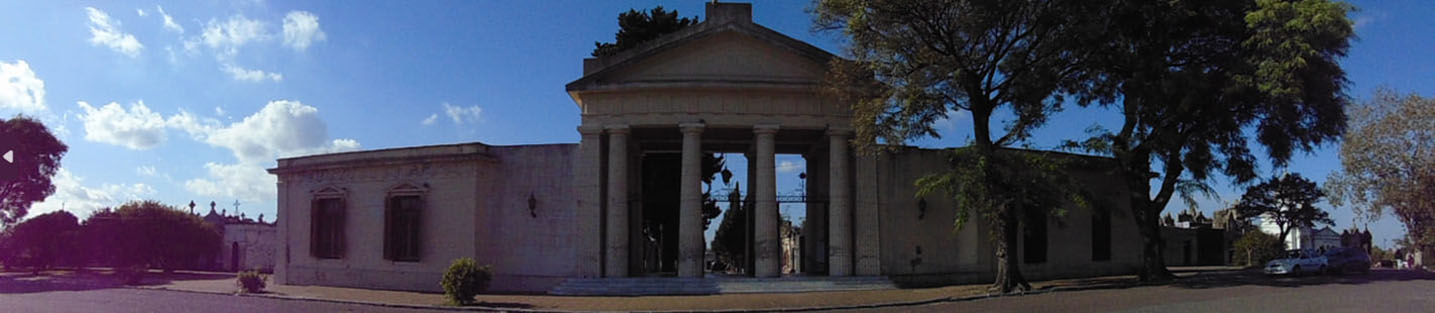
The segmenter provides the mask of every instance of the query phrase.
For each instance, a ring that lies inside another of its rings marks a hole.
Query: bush
[[[447,270],[440,283],[450,304],[459,305],[473,304],[475,296],[486,289],[492,277],[491,265],[480,266],[473,258],[461,258],[454,261]]]
[[[116,276],[121,279],[122,283],[128,285],[137,285],[141,283],[143,279],[148,267],[144,265],[130,265],[128,266],[123,266],[115,267],[114,270]]]
[[[1234,243],[1235,255],[1233,262],[1240,262],[1246,266],[1262,266],[1269,261],[1274,259],[1281,258],[1284,254],[1284,244],[1279,239],[1272,235],[1259,231],[1248,231]]]
[[[242,292],[251,293],[257,293],[261,291],[266,287],[267,275],[262,274],[256,270],[252,270],[248,271],[243,271],[238,273],[236,279],[236,285],[240,287]]]

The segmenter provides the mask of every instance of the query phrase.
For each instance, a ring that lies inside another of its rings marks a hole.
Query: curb
[[[1016,297],[1060,292],[1090,290],[1108,288],[1112,286],[1140,287],[1164,285],[1168,282],[1156,283],[1131,283],[1091,286],[1062,286],[1013,294],[999,294],[991,293],[963,296],[951,296],[920,300],[849,305],[753,309],[684,310],[626,311],[621,312],[667,313],[737,313],[760,312],[800,312],[864,309],[913,306],[930,304],[960,302],[1007,297]],[[152,290],[220,295],[252,297],[345,304],[352,304],[398,308],[451,311],[490,312],[556,313],[599,312],[599,311],[528,309],[522,308],[504,308],[477,306],[466,306],[462,307],[435,305],[417,305],[351,300],[316,298],[274,294],[246,294],[234,292],[201,291],[160,287],[122,286],[131,289]],[[1187,278],[1192,278],[1215,272],[1202,272]]]

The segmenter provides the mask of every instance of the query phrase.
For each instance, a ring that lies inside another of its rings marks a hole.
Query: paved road
[[[842,312],[1203,312],[1435,312],[1435,275],[1400,271],[1376,271],[1363,275],[1270,278],[1259,275],[1243,274],[1205,275],[1165,286],[1117,287],[925,305],[864,310],[846,310]],[[305,312],[435,312],[439,311],[328,303],[324,302],[190,293],[170,291],[93,287],[15,280],[0,278],[0,312]]]
[[[1383,312],[1435,312],[1435,275],[1402,271],[1378,270],[1369,274],[1359,275],[1272,278],[1250,274],[1228,274],[1189,279],[1167,286],[1155,286],[1097,289],[935,304],[907,307],[866,310],[845,310],[840,312],[1081,312]]]

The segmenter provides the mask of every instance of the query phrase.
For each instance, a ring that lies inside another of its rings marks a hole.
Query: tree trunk
[[[1164,241],[1161,237],[1159,215],[1163,207],[1152,207],[1158,205],[1150,200],[1149,167],[1150,169],[1149,153],[1123,152],[1119,151],[1115,154],[1120,164],[1118,168],[1123,172],[1121,176],[1125,179],[1129,189],[1128,199],[1134,221],[1142,238],[1141,267],[1138,272],[1140,280],[1150,282],[1159,282],[1172,280],[1175,276],[1166,268],[1164,261]]]
[[[1019,237],[1017,211],[1013,208],[1007,208],[1001,215],[1002,222],[993,225],[994,229],[993,233],[998,234],[995,241],[997,264],[997,270],[996,281],[988,290],[1003,293],[1019,293],[1031,290],[1031,286],[1021,273],[1019,259],[1014,253],[1017,249],[1017,241]]]

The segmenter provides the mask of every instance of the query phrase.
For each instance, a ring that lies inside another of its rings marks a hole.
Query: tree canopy
[[[973,215],[991,226],[998,266],[994,290],[1009,292],[1031,289],[1019,268],[1016,252],[1020,221],[1036,215],[1061,215],[1065,204],[1080,197],[1066,182],[1061,163],[1044,154],[1004,149],[1026,140],[1062,103],[1061,95],[1081,88],[1083,50],[1074,50],[1090,32],[1093,7],[1078,1],[1006,1],[922,0],[898,1],[819,0],[814,11],[818,29],[839,30],[850,39],[849,51],[854,60],[835,60],[830,69],[825,89],[843,103],[852,103],[857,145],[867,151],[881,143],[896,144],[922,137],[941,137],[932,124],[953,114],[970,113],[973,123],[972,147],[951,150],[949,171],[929,175],[916,181],[920,196],[940,191],[953,198],[960,210],[954,223],[958,229]],[[991,134],[992,115],[999,110],[1011,112],[1016,118],[1003,126],[1004,133]]]
[[[5,171],[0,171],[0,227],[11,225],[25,216],[33,203],[43,200],[55,192],[55,187],[50,180],[59,169],[61,159],[68,149],[66,145],[58,140],[45,125],[32,118],[22,115],[6,120],[0,120],[0,149],[0,154],[13,149],[14,163],[3,167]]]
[[[1268,219],[1278,226],[1279,232],[1277,239],[1284,243],[1290,230],[1295,227],[1313,227],[1318,224],[1333,225],[1333,221],[1325,211],[1314,206],[1325,197],[1324,192],[1313,182],[1295,173],[1270,178],[1259,184],[1249,187],[1234,208],[1243,219],[1258,218]]]
[[[1357,213],[1372,221],[1390,213],[1403,223],[1407,231],[1407,240],[1426,251],[1435,251],[1435,109],[1435,100],[1414,94],[1401,95],[1386,88],[1375,92],[1372,98],[1354,109],[1351,115],[1351,131],[1345,135],[1340,152],[1342,169],[1329,177],[1326,186],[1331,196],[1331,203],[1338,205],[1349,204]]]
[[[597,57],[613,55],[631,48],[648,41],[698,23],[698,19],[694,17],[690,18],[679,18],[677,10],[667,11],[660,5],[646,12],[633,9],[619,15],[617,19],[620,28],[615,37],[615,41],[611,43],[603,42],[595,42],[595,48],[591,55]]]
[[[1345,128],[1346,78],[1338,59],[1346,55],[1353,32],[1347,13],[1354,9],[1348,4],[1323,0],[1298,0],[1139,1],[1113,0],[1101,14],[1108,30],[1085,47],[1098,50],[1087,64],[1090,80],[1079,101],[1117,108],[1124,118],[1120,130],[1096,129],[1094,136],[1082,144],[1072,144],[1112,155],[1120,165],[1117,170],[1127,181],[1133,215],[1144,239],[1142,279],[1163,280],[1172,277],[1164,266],[1158,216],[1173,197],[1179,197],[1194,206],[1194,195],[1209,194],[1211,175],[1221,173],[1238,183],[1246,183],[1258,177],[1256,157],[1248,145],[1252,139],[1264,147],[1269,161],[1278,168],[1286,164],[1294,151],[1307,151],[1338,138]]]
[[[78,254],[77,242],[80,226],[77,217],[66,211],[55,211],[30,218],[7,230],[3,241],[0,241],[0,261],[7,266],[30,266],[36,271],[60,265],[79,265],[81,261]]]

